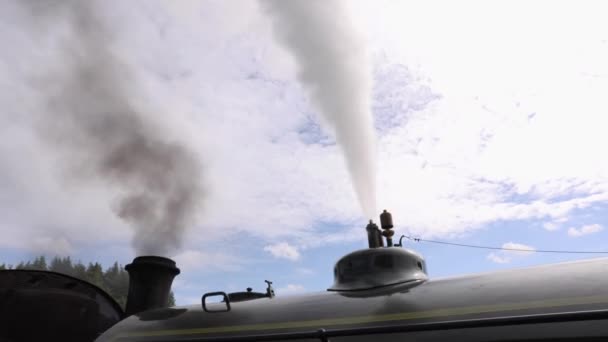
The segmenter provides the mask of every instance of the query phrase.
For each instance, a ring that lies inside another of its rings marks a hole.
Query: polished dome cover
[[[327,290],[354,294],[359,292],[369,294],[382,293],[401,290],[420,284],[428,279],[425,262],[421,255],[413,251],[395,247],[387,247],[383,248],[374,248],[359,250],[346,255],[337,262],[334,268],[334,285]]]

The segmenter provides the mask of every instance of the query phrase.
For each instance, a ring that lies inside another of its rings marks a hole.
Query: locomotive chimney
[[[173,279],[180,271],[173,260],[167,258],[156,256],[141,256],[135,258],[132,263],[125,266],[125,268],[129,274],[129,288],[125,313],[128,316],[147,310],[158,308],[167,307],[169,295]]]

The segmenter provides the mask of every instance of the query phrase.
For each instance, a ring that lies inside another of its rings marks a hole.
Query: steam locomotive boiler
[[[219,291],[202,295],[201,303],[181,307],[163,308],[172,280],[179,272],[173,260],[157,257],[138,257],[127,267],[131,281],[126,314],[102,292],[82,294],[87,285],[79,283],[70,288],[79,299],[62,297],[53,303],[58,307],[83,306],[83,314],[66,317],[67,322],[57,334],[65,334],[59,340],[72,340],[70,327],[77,329],[86,325],[91,328],[88,337],[95,336],[99,342],[121,341],[467,341],[606,341],[608,337],[608,258],[597,259],[438,279],[429,279],[424,258],[418,253],[393,244],[392,216],[385,210],[380,217],[380,229],[372,221],[366,227],[369,248],[352,252],[338,260],[334,268],[334,282],[326,291],[287,297],[274,296],[270,281],[266,293],[243,292],[230,294]],[[4,289],[4,281],[0,282],[4,297],[21,293],[16,297],[27,298],[32,303],[45,296],[50,298],[68,289],[51,288],[43,295],[28,297],[29,284],[17,284],[11,289]],[[34,312],[22,311],[11,324],[38,327],[44,319],[31,323]],[[0,329],[0,341],[24,341],[9,334]],[[51,315],[40,306],[36,317]],[[18,303],[9,310],[19,310]],[[52,316],[59,313],[51,308]]]

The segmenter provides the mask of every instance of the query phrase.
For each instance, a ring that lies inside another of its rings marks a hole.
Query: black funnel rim
[[[134,258],[131,264],[127,264],[124,268],[128,271],[134,267],[146,266],[150,266],[161,267],[166,269],[170,271],[176,275],[180,274],[180,269],[176,267],[176,262],[169,258],[159,256],[149,255],[144,256],[139,256]]]

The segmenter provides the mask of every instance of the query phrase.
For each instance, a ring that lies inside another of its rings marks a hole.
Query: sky
[[[602,2],[522,1],[497,2],[479,1],[360,1],[348,1],[340,18],[349,18],[365,45],[372,84],[370,104],[375,134],[378,209],[392,211],[396,234],[450,242],[529,249],[608,251],[608,159],[604,157],[608,123],[608,23],[603,19]],[[328,126],[298,79],[298,66],[292,55],[274,39],[270,17],[256,1],[103,1],[98,1],[99,17],[109,28],[113,53],[132,73],[122,86],[133,90],[132,100],[153,109],[146,115],[159,124],[166,139],[179,142],[194,152],[202,166],[198,180],[205,197],[173,257],[182,271],[173,284],[178,304],[197,303],[206,291],[265,290],[264,279],[272,280],[278,296],[324,290],[332,285],[332,266],[342,255],[367,246],[365,228],[368,218],[363,214],[334,131]],[[69,255],[78,260],[128,264],[136,254],[132,246],[134,229],[115,215],[116,189],[101,182],[62,181],[74,176],[39,132],[47,94],[61,87],[45,74],[71,62],[65,58],[65,40],[70,34],[60,20],[32,23],[27,6],[15,0],[0,3],[0,103],[0,263],[14,263],[40,255]],[[588,258],[593,255],[551,254],[481,250],[405,241],[404,245],[424,255],[431,278]]]

